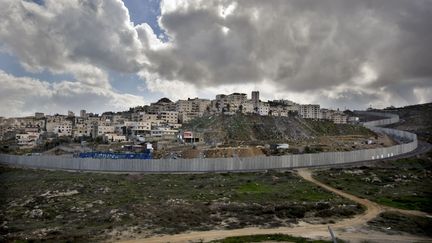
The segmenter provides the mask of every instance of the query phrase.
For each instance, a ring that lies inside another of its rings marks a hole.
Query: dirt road
[[[420,216],[425,217],[429,215],[424,212],[413,210],[407,210],[390,207],[378,204],[367,199],[361,198],[347,193],[329,186],[316,180],[312,177],[312,173],[310,169],[298,169],[297,171],[300,176],[304,179],[313,183],[329,191],[365,206],[367,209],[364,216],[366,220],[362,223],[365,223],[370,220],[376,217],[380,213],[384,211],[394,211],[409,215]]]
[[[413,215],[426,216],[424,212],[397,209],[383,206],[365,199],[357,197],[326,185],[314,179],[309,169],[300,169],[296,171],[303,178],[323,188],[336,194],[356,202],[366,207],[366,211],[362,214],[356,216],[352,218],[342,220],[333,224],[315,224],[301,223],[292,227],[285,227],[266,229],[253,227],[233,230],[222,230],[202,231],[190,232],[181,234],[157,236],[149,238],[126,240],[121,242],[128,243],[149,242],[153,243],[172,242],[192,242],[209,241],[224,238],[231,236],[236,236],[260,234],[286,234],[317,239],[329,239],[328,225],[332,228],[337,237],[352,242],[360,242],[368,240],[379,242],[389,242],[393,243],[400,242],[431,242],[432,238],[423,237],[404,234],[402,235],[390,235],[383,232],[373,231],[365,228],[366,223],[376,217],[382,212],[387,211],[396,211],[407,214]]]

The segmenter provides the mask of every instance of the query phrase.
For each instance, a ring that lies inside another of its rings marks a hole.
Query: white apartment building
[[[193,111],[195,111],[201,114],[201,115],[206,112],[209,107],[211,103],[211,101],[207,99],[203,99],[195,98],[196,99],[192,99],[192,100],[194,107]]]
[[[102,125],[97,127],[97,135],[100,136],[105,135],[103,134],[114,133],[115,131],[115,126],[110,126]]]
[[[165,123],[172,124],[177,124],[178,122],[178,112],[176,111],[164,111],[160,112],[160,119],[164,121]]]
[[[314,119],[321,119],[321,116],[320,105],[311,104],[307,104],[305,105],[300,105],[299,115],[303,118]]]
[[[86,110],[80,110],[80,117],[84,118],[88,117],[87,116]]]
[[[56,127],[62,123],[62,122],[66,121],[66,117],[64,116],[58,115],[54,115],[56,116],[47,116],[46,123],[46,131],[49,132],[54,132],[55,127]]]
[[[64,136],[72,136],[72,122],[68,120],[66,120],[56,124],[53,128],[52,132],[58,135],[59,137]]]
[[[188,112],[192,112],[193,108],[193,102],[192,102],[189,100],[178,100],[176,103],[176,111],[180,112],[178,113]]]
[[[342,112],[338,111],[325,109],[321,109],[321,118],[327,120],[331,120],[333,123],[338,124],[346,124],[348,121],[348,116]]]
[[[108,133],[103,135],[104,141],[113,142],[123,142],[127,140],[126,137],[127,136],[122,135],[118,135],[114,133]]]
[[[125,119],[120,115],[116,114],[117,115],[113,115],[112,118],[112,124],[115,125],[120,125],[124,123]]]
[[[243,93],[234,93],[227,96],[226,95],[226,100],[228,111],[232,112],[236,112],[239,111],[241,104],[247,101],[247,95]]]
[[[125,127],[137,127],[138,126],[138,122],[132,121],[125,121],[124,124]]]
[[[150,132],[152,128],[152,122],[150,121],[143,121],[141,122],[137,122],[135,126],[132,128],[133,134],[137,135],[139,134],[143,134],[150,133]]]
[[[216,99],[212,104],[212,109],[217,112],[236,112],[240,110],[240,105],[245,102],[247,101],[247,95],[243,93],[233,93],[229,95],[221,94],[216,95]]]
[[[140,116],[139,121],[149,121],[153,123],[157,123],[157,122],[159,119],[157,114],[153,114],[141,113]]]
[[[211,103],[211,101],[207,99],[203,99],[195,98],[194,99],[182,100],[178,100],[176,103],[176,110],[180,113],[196,112],[200,113],[200,117],[205,112],[206,112]]]
[[[255,112],[254,107],[254,105],[252,101],[247,101],[243,103],[242,102],[241,110],[243,114],[248,114],[253,113]]]
[[[288,110],[285,109],[285,106],[270,106],[269,110],[270,108],[269,114],[271,114],[273,116],[287,117],[288,115]]]
[[[259,102],[258,105],[257,111],[259,115],[263,116],[267,116],[269,114],[270,108],[269,103],[267,102]]]
[[[17,144],[20,146],[33,147],[37,145],[37,140],[39,139],[40,135],[40,133],[34,132],[26,132],[28,133],[20,134],[16,134],[15,139],[16,137]]]
[[[145,121],[143,122],[138,122],[136,128],[136,130],[147,131],[151,130],[152,126],[152,122],[150,121]]]
[[[157,128],[159,129],[152,130],[150,131],[150,135],[154,137],[169,136],[176,136],[178,132],[178,130],[176,130],[168,128]]]
[[[184,123],[186,123],[197,117],[199,117],[199,113],[197,112],[184,112],[179,114],[179,122],[183,124]]]
[[[291,112],[295,112],[300,113],[300,105],[298,104],[292,104],[294,105],[289,105],[285,107],[286,111]]]
[[[75,124],[75,127],[73,129],[73,137],[76,138],[86,136],[91,136],[91,126],[90,126],[86,123],[78,123],[80,124]]]
[[[347,124],[348,118],[348,116],[344,114],[338,113],[337,113],[333,115],[331,120],[336,124]]]
[[[18,128],[33,127],[38,127],[43,128],[45,125],[45,120],[43,119],[36,119],[36,118],[32,116],[33,117],[29,117],[17,118],[13,119],[14,121],[14,126]]]

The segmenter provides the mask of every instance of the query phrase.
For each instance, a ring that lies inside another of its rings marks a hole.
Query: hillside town
[[[9,118],[0,118],[0,141],[15,139],[16,145],[20,148],[31,148],[56,138],[67,137],[76,142],[81,142],[91,140],[96,140],[107,143],[129,142],[141,143],[166,139],[177,139],[181,142],[199,141],[199,136],[192,133],[192,131],[182,130],[182,125],[198,117],[217,114],[233,115],[238,113],[245,114],[255,114],[259,116],[274,116],[279,117],[298,116],[306,119],[329,120],[337,124],[358,123],[358,117],[352,117],[338,110],[323,109],[317,104],[300,104],[287,100],[282,99],[264,102],[260,100],[259,91],[253,91],[249,100],[245,93],[217,94],[214,100],[195,98],[173,102],[167,98],[163,98],[152,104],[131,108],[127,111],[117,112],[105,112],[100,115],[81,110],[78,115],[71,111],[64,115],[59,114],[48,115],[37,111],[34,116]]]

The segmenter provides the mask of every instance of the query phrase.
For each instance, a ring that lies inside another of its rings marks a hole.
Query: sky
[[[174,100],[199,97],[212,99],[218,93],[244,92],[249,95],[252,90],[259,90],[261,99],[288,99],[300,103],[315,103],[327,108],[365,109],[370,106],[380,108],[432,102],[432,1],[427,0],[236,0],[56,0],[1,0],[0,5],[0,116],[6,117],[30,115],[39,112],[51,114],[84,109],[90,112],[119,111],[156,101],[163,96]]]

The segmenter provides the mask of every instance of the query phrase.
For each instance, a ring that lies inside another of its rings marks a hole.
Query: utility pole
[[[329,225],[328,228],[328,229],[332,238],[333,243],[337,243],[337,241],[331,228],[330,227]]]

